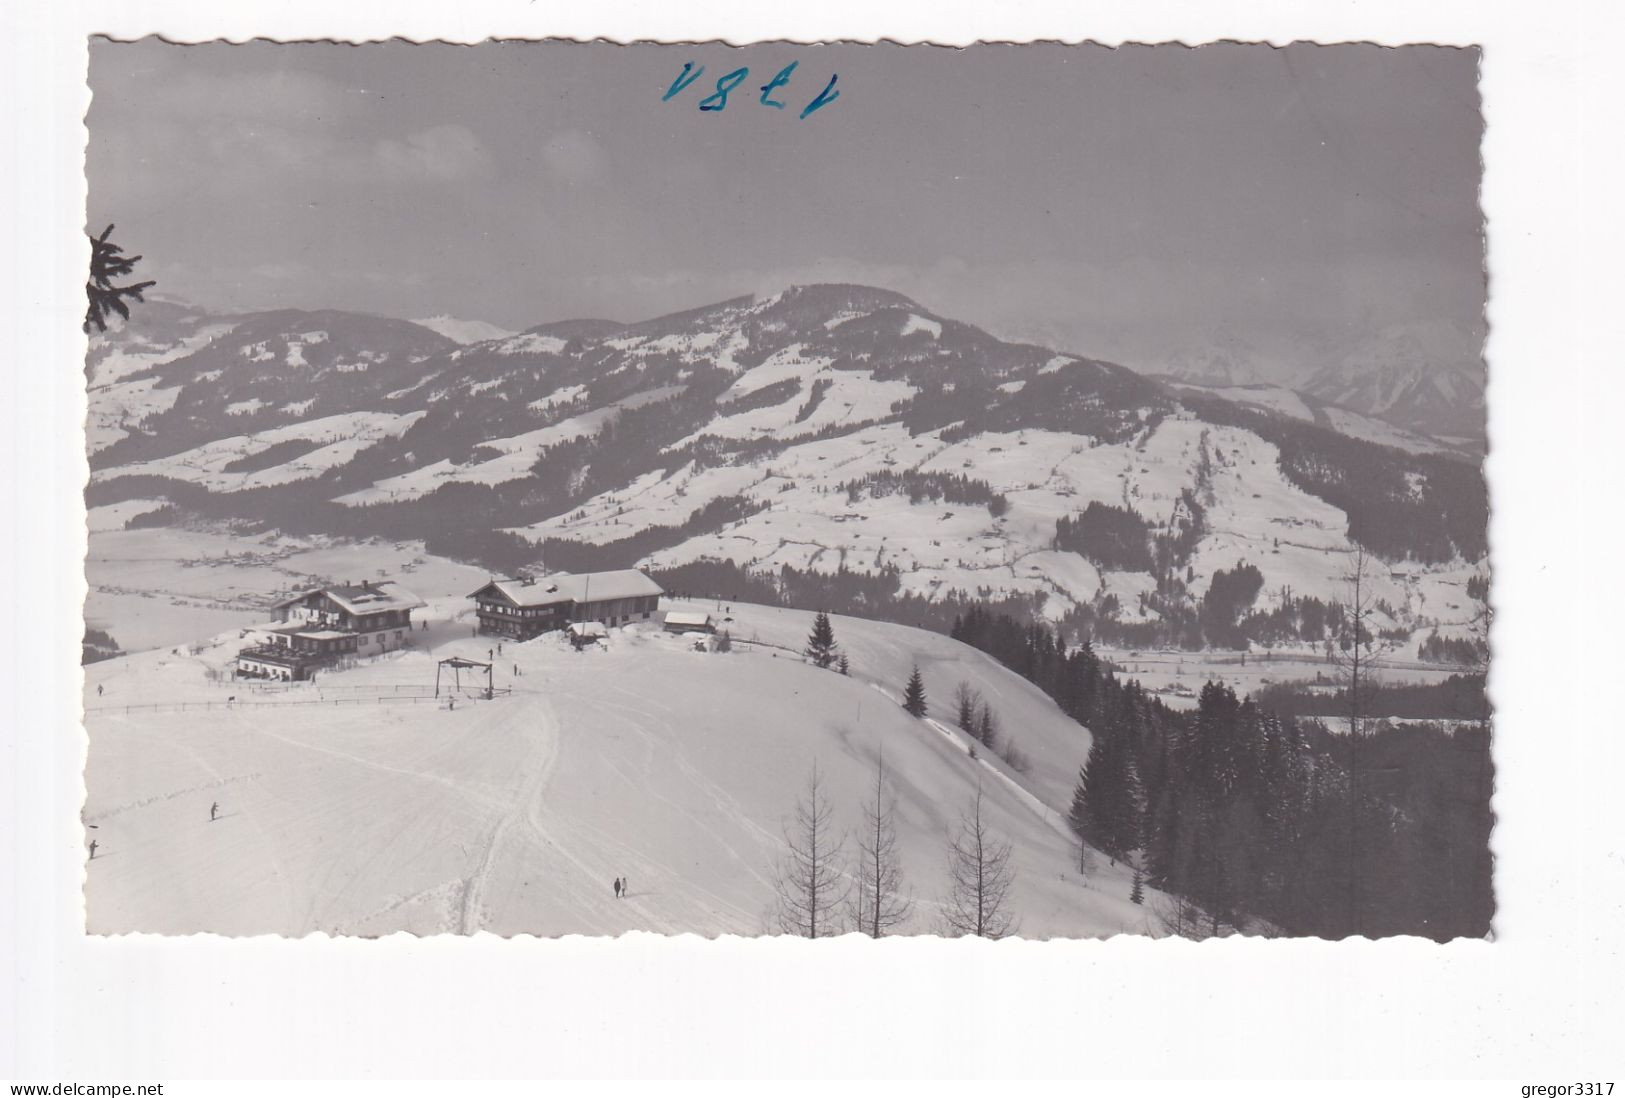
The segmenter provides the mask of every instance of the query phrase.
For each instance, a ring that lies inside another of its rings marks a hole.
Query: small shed
[[[708,633],[715,633],[715,624],[710,614],[701,612],[671,611],[666,614],[663,625],[665,631],[675,633],[701,632]]]
[[[571,643],[579,650],[590,644],[608,640],[608,629],[600,622],[596,621],[572,622],[568,627],[568,633]]]

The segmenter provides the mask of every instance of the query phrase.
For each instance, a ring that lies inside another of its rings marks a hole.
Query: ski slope
[[[433,681],[434,658],[458,654],[484,659],[491,643],[437,612],[418,649],[281,690],[206,681],[205,670],[228,662],[236,634],[190,656],[148,652],[87,667],[87,838],[98,839],[98,856],[86,865],[87,924],[91,933],[348,934],[617,934],[629,931],[750,935],[772,932],[772,866],[782,847],[780,828],[815,761],[824,775],[840,827],[855,830],[882,750],[891,781],[903,868],[918,903],[907,933],[937,933],[949,834],[980,783],[992,828],[1014,844],[1017,879],[1012,901],[1023,937],[1094,936],[1153,930],[1150,907],[1131,905],[1127,872],[1099,857],[1086,880],[1059,815],[1089,737],[1026,683],[954,641],[898,626],[836,618],[836,635],[853,662],[852,678],[817,669],[778,645],[799,646],[811,622],[804,612],[733,606],[733,653],[702,652],[649,622],[614,630],[607,647],[576,654],[555,637],[504,646],[496,684],[513,692],[490,700],[464,696],[454,708],[401,696]],[[983,692],[1034,763],[1026,778],[985,757],[972,759],[959,732],[902,713],[896,689],[918,658],[937,714],[944,715],[954,682],[965,678]],[[609,884],[625,875],[631,895],[617,901]]]

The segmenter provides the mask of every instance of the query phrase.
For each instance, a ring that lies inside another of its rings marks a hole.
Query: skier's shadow
[[[216,822],[241,815],[241,813],[235,812],[220,813],[209,822]]]

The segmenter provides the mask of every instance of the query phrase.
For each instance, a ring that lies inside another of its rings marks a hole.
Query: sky
[[[161,294],[221,310],[336,308],[411,318],[445,314],[515,329],[586,315],[629,321],[804,282],[858,282],[900,290],[930,310],[994,332],[1151,370],[1222,351],[1283,375],[1315,366],[1383,333],[1421,331],[1442,356],[1477,358],[1484,300],[1476,51],[1422,46],[980,46],[620,45],[589,43],[176,45],[91,41],[87,225],[138,254]],[[722,76],[747,68],[721,110],[699,110]],[[788,83],[767,94],[785,107],[761,106],[762,87],[794,61]],[[687,62],[704,73],[666,99]],[[837,97],[801,117],[834,75]]]

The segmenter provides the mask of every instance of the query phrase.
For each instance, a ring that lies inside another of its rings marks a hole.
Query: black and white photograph
[[[213,42],[97,39],[89,46],[86,505],[84,903],[90,935],[678,935],[1488,939],[1494,917],[1490,659],[1494,590],[1486,477],[1486,283],[1478,49],[1427,45],[919,45]]]

